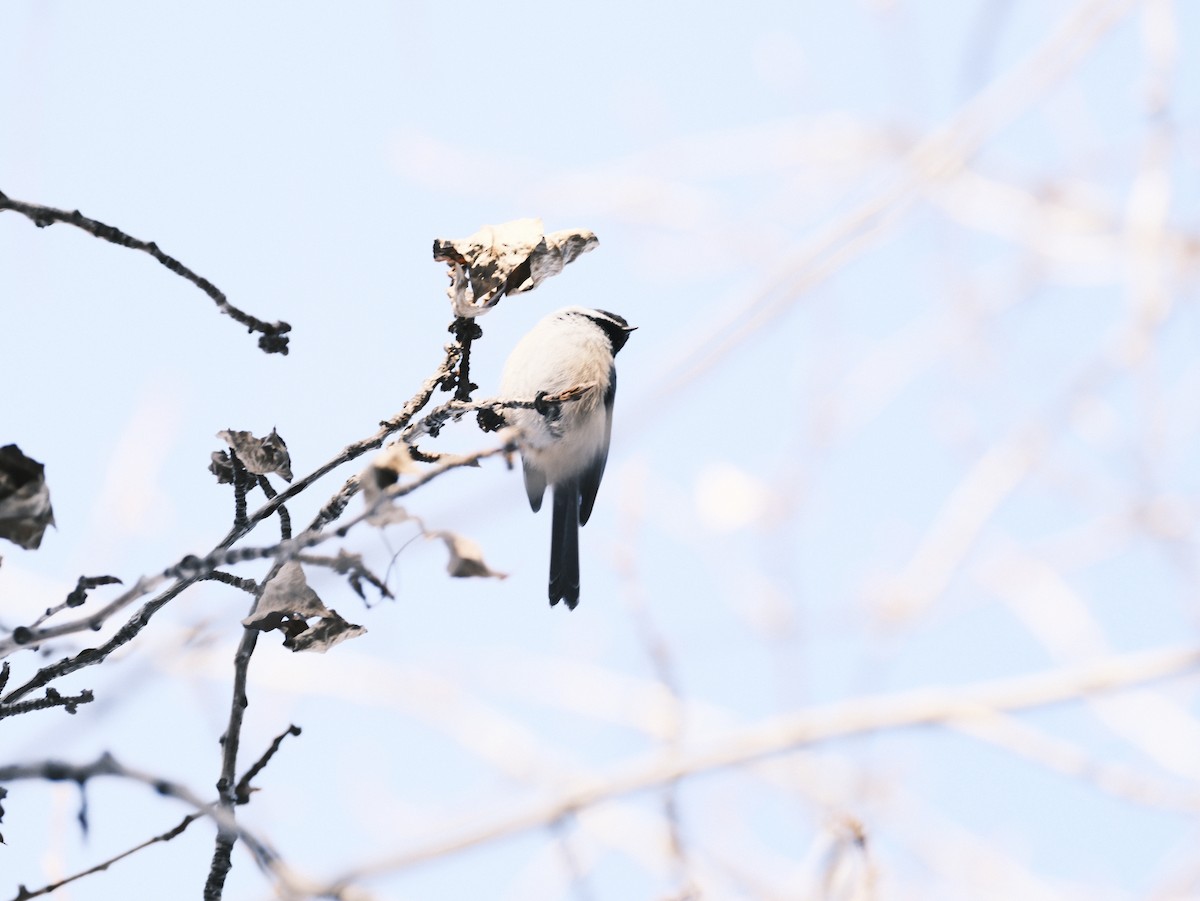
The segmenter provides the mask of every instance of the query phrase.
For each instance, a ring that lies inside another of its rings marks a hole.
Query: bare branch
[[[445,346],[445,357],[436,372],[424,382],[418,391],[394,417],[380,423],[381,428],[374,434],[349,445],[331,459],[307,475],[297,480],[250,515],[244,527],[232,529],[218,546],[229,547],[288,501],[299,494],[316,481],[336,468],[361,456],[370,450],[379,448],[390,435],[406,426],[410,421],[429,401],[439,386],[446,389],[463,350],[456,342]],[[352,478],[334,497],[355,493],[357,486],[351,486]]]
[[[153,837],[92,867],[32,891],[20,885],[17,894],[11,901],[22,901],[49,894],[66,885],[87,876],[105,871],[112,865],[129,856],[154,844],[169,841],[181,834],[196,820],[202,817],[203,813],[193,813],[185,816],[180,823],[168,831]]]
[[[405,427],[428,402],[437,388],[451,376],[462,351],[459,345],[452,343],[445,346],[445,357],[437,370],[395,416],[384,422],[375,434],[345,447],[339,454],[270,499],[240,526],[235,526],[208,556],[202,559],[190,554],[157,575],[144,577],[107,605],[83,619],[45,628],[17,627],[8,638],[0,639],[0,659],[23,647],[33,646],[55,637],[101,628],[109,617],[172,579],[179,581],[140,609],[109,641],[97,648],[90,648],[41,669],[26,683],[8,694],[0,703],[10,704],[29,692],[72,672],[101,662],[114,650],[132,640],[159,609],[195,582],[226,565],[272,555],[273,551],[227,551],[258,524],[282,508],[285,503],[337,467],[381,446],[388,436]],[[347,502],[358,490],[357,477],[352,477],[325,505],[305,535],[311,535],[340,516]],[[392,496],[404,494],[447,469],[472,464],[499,451],[489,451],[483,455],[455,461]],[[294,548],[294,554],[329,536],[325,536]]]
[[[238,804],[247,804],[253,790],[250,783],[266,766],[278,751],[284,739],[288,736],[299,736],[302,730],[294,725],[289,725],[289,728],[274,739],[268,748],[259,759],[246,772],[238,782],[234,792]]]
[[[13,704],[0,704],[0,719],[30,712],[34,710],[61,707],[69,714],[76,713],[79,705],[92,702],[94,698],[93,692],[86,689],[74,696],[64,696],[52,688],[48,688],[44,697],[39,699]]]
[[[409,482],[395,484],[377,498],[364,512],[333,532],[308,532],[267,549],[239,549],[230,554],[274,557],[276,562],[261,585],[266,586],[284,563],[295,558],[305,548],[319,543],[335,535],[344,536],[350,528],[370,518],[385,502],[408,493],[449,470],[470,465],[477,465],[480,460],[509,450],[507,445],[444,461]],[[256,646],[258,630],[246,628],[243,633],[235,658],[234,688],[229,723],[222,741],[222,768],[217,785],[220,796],[219,804],[230,822],[234,822],[233,808],[238,801],[233,780],[245,709],[247,705],[246,686],[249,662]],[[222,825],[217,838],[212,862],[204,893],[205,901],[219,901],[231,863],[232,848],[239,835],[237,831]],[[249,613],[253,615],[258,602],[257,598]]]
[[[233,693],[229,723],[222,739],[222,763],[217,786],[219,797],[218,805],[225,819],[218,828],[213,857],[203,894],[205,901],[220,901],[226,878],[232,866],[232,851],[237,835],[234,807],[238,803],[234,779],[244,712],[247,705],[246,686],[249,663],[257,642],[258,630],[248,628],[243,631],[235,657]],[[262,585],[266,586],[281,564],[277,563]],[[257,606],[261,591],[251,607],[251,614]]]
[[[87,648],[72,657],[62,659],[39,670],[25,683],[12,691],[0,701],[0,705],[10,705],[19,698],[56,679],[92,665],[100,664],[115,650],[132,640],[148,623],[151,617],[162,607],[190,585],[191,581],[184,580],[178,583],[145,605],[119,630],[108,641],[96,648]],[[15,629],[12,637],[0,641],[0,657],[15,650],[13,643],[20,631]],[[58,634],[83,631],[91,627],[91,619],[68,624],[73,627],[62,631]],[[150,590],[138,590],[139,585],[125,594],[130,596],[130,602]]]
[[[85,577],[81,576],[77,581],[77,585],[62,603],[46,609],[42,615],[29,627],[35,629],[48,619],[65,609],[82,606],[86,599],[88,591],[99,586],[110,584],[120,584],[121,580],[112,576]]]
[[[52,760],[43,760],[30,763],[0,766],[0,784],[27,779],[74,782],[81,785],[93,778],[111,776],[145,784],[161,795],[177,799],[192,807],[198,812],[217,821],[218,825],[236,832],[239,838],[245,841],[260,864],[265,868],[278,858],[266,843],[236,824],[217,807],[201,800],[185,786],[120,764],[111,754],[105,753],[91,763],[81,765]]]
[[[202,578],[207,581],[216,581],[239,589],[248,593],[255,593],[258,589],[257,583],[252,579],[244,578],[219,570],[214,570]]]
[[[72,658],[67,658],[40,670],[31,680],[8,694],[1,703],[6,705],[54,679],[102,661],[114,650],[129,641],[144,627],[155,612],[196,581],[205,578],[215,570],[251,560],[274,559],[279,563],[294,559],[304,550],[337,537],[344,537],[350,529],[368,519],[388,501],[406,495],[453,469],[478,465],[481,460],[512,451],[511,445],[505,444],[462,456],[448,457],[410,481],[393,485],[363,512],[334,531],[307,531],[294,538],[260,548],[250,547],[216,551],[204,558],[189,555],[158,575],[141,578],[136,585],[101,611],[84,620],[36,630],[20,627],[7,639],[0,640],[0,657],[24,646],[35,645],[50,638],[101,627],[106,616],[166,581],[177,579],[177,583],[145,606],[110,640],[98,648],[84,650]]]
[[[44,761],[21,768],[26,775],[17,775],[12,778],[45,778],[54,781],[74,781],[80,784],[98,775],[113,775],[146,780],[121,766],[109,755],[104,755],[91,765],[72,766],[52,761]],[[174,827],[104,861],[90,868],[33,891],[20,886],[14,901],[23,901],[50,893],[67,884],[89,875],[108,870],[109,866],[154,844],[169,841],[181,834],[197,819],[211,814],[210,810],[199,810],[186,816]],[[250,781],[261,772],[277,752],[284,738],[289,735],[299,735],[301,730],[292,724],[287,730],[276,738],[262,756],[240,779],[237,786],[238,803],[248,803],[251,791]],[[274,868],[277,876],[287,884],[294,884],[297,880],[275,860]],[[172,784],[159,780],[154,785],[157,792],[164,793],[161,788]],[[4,772],[0,771],[1,782]]]
[[[556,394],[543,394],[531,399],[516,399],[494,398],[478,401],[464,401],[457,398],[437,406],[421,419],[404,430],[401,437],[407,443],[411,444],[426,434],[437,437],[441,429],[447,422],[460,420],[469,413],[476,413],[485,421],[502,422],[501,411],[507,409],[543,409],[547,407],[579,400],[594,386],[580,385]]]
[[[40,228],[60,222],[75,226],[96,237],[114,244],[148,253],[169,270],[197,286],[215,302],[219,310],[254,332],[260,332],[259,346],[264,352],[286,354],[288,350],[288,333],[292,327],[286,322],[268,323],[242,311],[228,302],[226,295],[210,282],[159,249],[154,242],[147,242],[133,237],[116,228],[86,217],[77,210],[71,212],[50,207],[13,200],[0,192],[0,211],[11,210],[25,216]]]

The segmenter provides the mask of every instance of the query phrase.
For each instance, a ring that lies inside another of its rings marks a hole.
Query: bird
[[[538,400],[533,408],[508,409],[504,415],[521,455],[525,489],[532,511],[539,512],[548,485],[553,491],[549,592],[551,607],[561,600],[573,611],[579,602],[580,586],[578,528],[589,520],[606,463],[610,441],[617,378],[614,359],[635,329],[622,316],[603,310],[567,306],[543,318],[517,343],[504,365],[501,381],[501,397],[516,400]],[[576,398],[556,403],[541,403],[542,399],[575,388],[582,390]]]

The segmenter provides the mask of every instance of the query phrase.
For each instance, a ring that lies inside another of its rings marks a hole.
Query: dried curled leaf
[[[366,595],[362,583],[367,582],[374,586],[380,593],[382,597],[393,597],[392,593],[384,582],[368,569],[361,554],[355,554],[339,549],[332,568],[336,572],[346,576],[353,590],[365,601]],[[407,514],[397,507],[400,511],[407,519]]]
[[[340,642],[365,634],[367,630],[364,627],[347,622],[332,610],[314,625],[303,631],[286,637],[282,644],[293,651],[314,651],[322,653]]]
[[[383,528],[387,526],[404,523],[416,519],[403,507],[390,500],[378,507],[375,511],[366,521],[378,528]]]
[[[233,484],[234,478],[233,458],[229,451],[212,451],[209,469],[216,477],[219,484]]]
[[[396,441],[383,449],[359,476],[360,483],[367,506],[373,508],[378,505],[378,509],[371,519],[372,524],[379,526],[405,521],[409,517],[402,509],[392,504],[380,504],[380,497],[389,487],[397,483],[402,475],[418,472],[420,468],[413,458],[409,446],[402,441]]]
[[[275,577],[266,585],[254,613],[242,621],[244,626],[262,631],[280,630],[285,636],[283,645],[294,651],[309,650],[323,653],[339,642],[366,633],[366,628],[347,622],[334,611],[326,607],[317,595],[308,585],[301,566],[293,561],[283,565]],[[317,623],[310,624],[307,620],[317,618]]]
[[[310,617],[323,615],[329,612],[319,597],[308,585],[302,567],[297,562],[287,562],[266,586],[253,614],[242,621],[244,626],[267,630],[277,627],[280,616],[304,619]]]
[[[255,475],[278,474],[289,483],[293,477],[290,465],[290,459],[285,442],[274,429],[269,435],[262,438],[256,438],[249,431],[223,430],[216,435],[227,443],[247,471]],[[210,469],[222,483],[233,483],[232,463],[226,452],[213,452]]]
[[[385,447],[372,461],[370,468],[372,472],[375,490],[381,490],[397,482],[401,475],[419,472],[419,467],[413,457],[409,446],[402,441],[395,441]],[[364,481],[364,491],[373,490]]]
[[[450,285],[448,292],[456,316],[469,318],[482,315],[504,296],[533,290],[545,279],[562,271],[565,265],[597,246],[598,240],[592,232],[584,230],[564,230],[545,235],[541,219],[521,219],[494,226],[485,226],[466,239],[435,239],[433,246],[434,260],[450,263]]]
[[[507,578],[507,574],[491,570],[483,559],[482,548],[473,540],[449,531],[429,532],[429,537],[442,539],[451,555],[446,566],[450,576],[459,578],[486,577],[502,579]]]
[[[40,546],[46,527],[55,524],[48,489],[45,482],[43,465],[22,453],[16,444],[11,444],[0,448],[0,536],[26,549],[35,549]]]

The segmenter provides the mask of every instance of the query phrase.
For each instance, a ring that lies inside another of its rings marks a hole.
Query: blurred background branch
[[[235,297],[273,297],[303,338],[284,362],[227,343],[220,320],[161,304],[161,272],[98,242],[41,233],[24,219],[75,225],[103,238],[109,226],[74,213],[9,200],[0,222],[0,305],[5,309],[3,436],[44,464],[57,522],[36,553],[6,545],[0,580],[7,690],[0,761],[114,759],[194,785],[211,783],[221,735],[227,824],[271,839],[275,868],[231,867],[225,898],[380,897],[850,899],[1181,899],[1200,897],[1200,701],[1195,680],[1200,546],[1199,178],[1200,7],[1172,0],[782,3],[672,10],[620,2],[584,9],[457,7],[449,54],[444,19],[385,3],[272,11],[227,3],[166,9],[152,19],[120,4],[71,11],[20,0],[3,5],[0,161],[16,197],[65,198],[121,226],[119,243],[152,254],[151,231]],[[517,474],[493,464],[448,480],[415,475],[466,465],[482,444],[466,413],[497,414],[493,401],[434,401],[440,390],[494,398],[500,360],[535,319],[568,303],[614,310],[640,327],[641,345],[624,352],[612,457],[586,540],[587,601],[569,617],[544,609],[544,522],[529,516]],[[156,825],[161,801],[116,780],[94,780],[86,844],[74,785],[29,778],[4,796],[5,878],[48,887],[121,859],[121,866],[68,883],[74,901],[153,884],[163,897],[196,892],[214,851],[208,830]],[[473,290],[464,242],[438,241],[452,265],[452,341],[440,265],[429,269],[429,238],[532,212],[602,244],[571,272],[527,296],[515,274]],[[229,461],[237,517],[206,471],[214,433],[287,434],[298,478]],[[304,726],[304,746],[273,759],[247,808],[233,746],[266,747],[293,722]],[[245,558],[185,556],[189,548],[239,549],[256,526],[280,518]],[[242,659],[231,698],[232,649],[260,629],[273,634]],[[114,573],[127,585],[96,584],[73,615],[81,573]],[[159,342],[114,323],[113,309],[167,335]],[[304,525],[337,543],[337,552],[307,552]],[[382,473],[362,459],[397,437]],[[454,566],[507,579],[447,579]],[[303,634],[327,655],[291,653]],[[305,566],[284,589],[283,557]]]

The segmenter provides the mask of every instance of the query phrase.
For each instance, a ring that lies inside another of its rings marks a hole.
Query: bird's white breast
[[[535,326],[515,347],[505,367],[501,382],[501,396],[514,399],[533,399],[541,392],[556,394],[574,387],[586,387],[585,393],[577,399],[561,404],[558,421],[531,410],[509,410],[505,417],[519,432],[518,441],[525,458],[543,472],[551,485],[571,477],[587,468],[599,448],[603,446],[606,421],[603,399],[613,366],[611,347],[603,332],[585,319],[577,317],[548,317]]]

